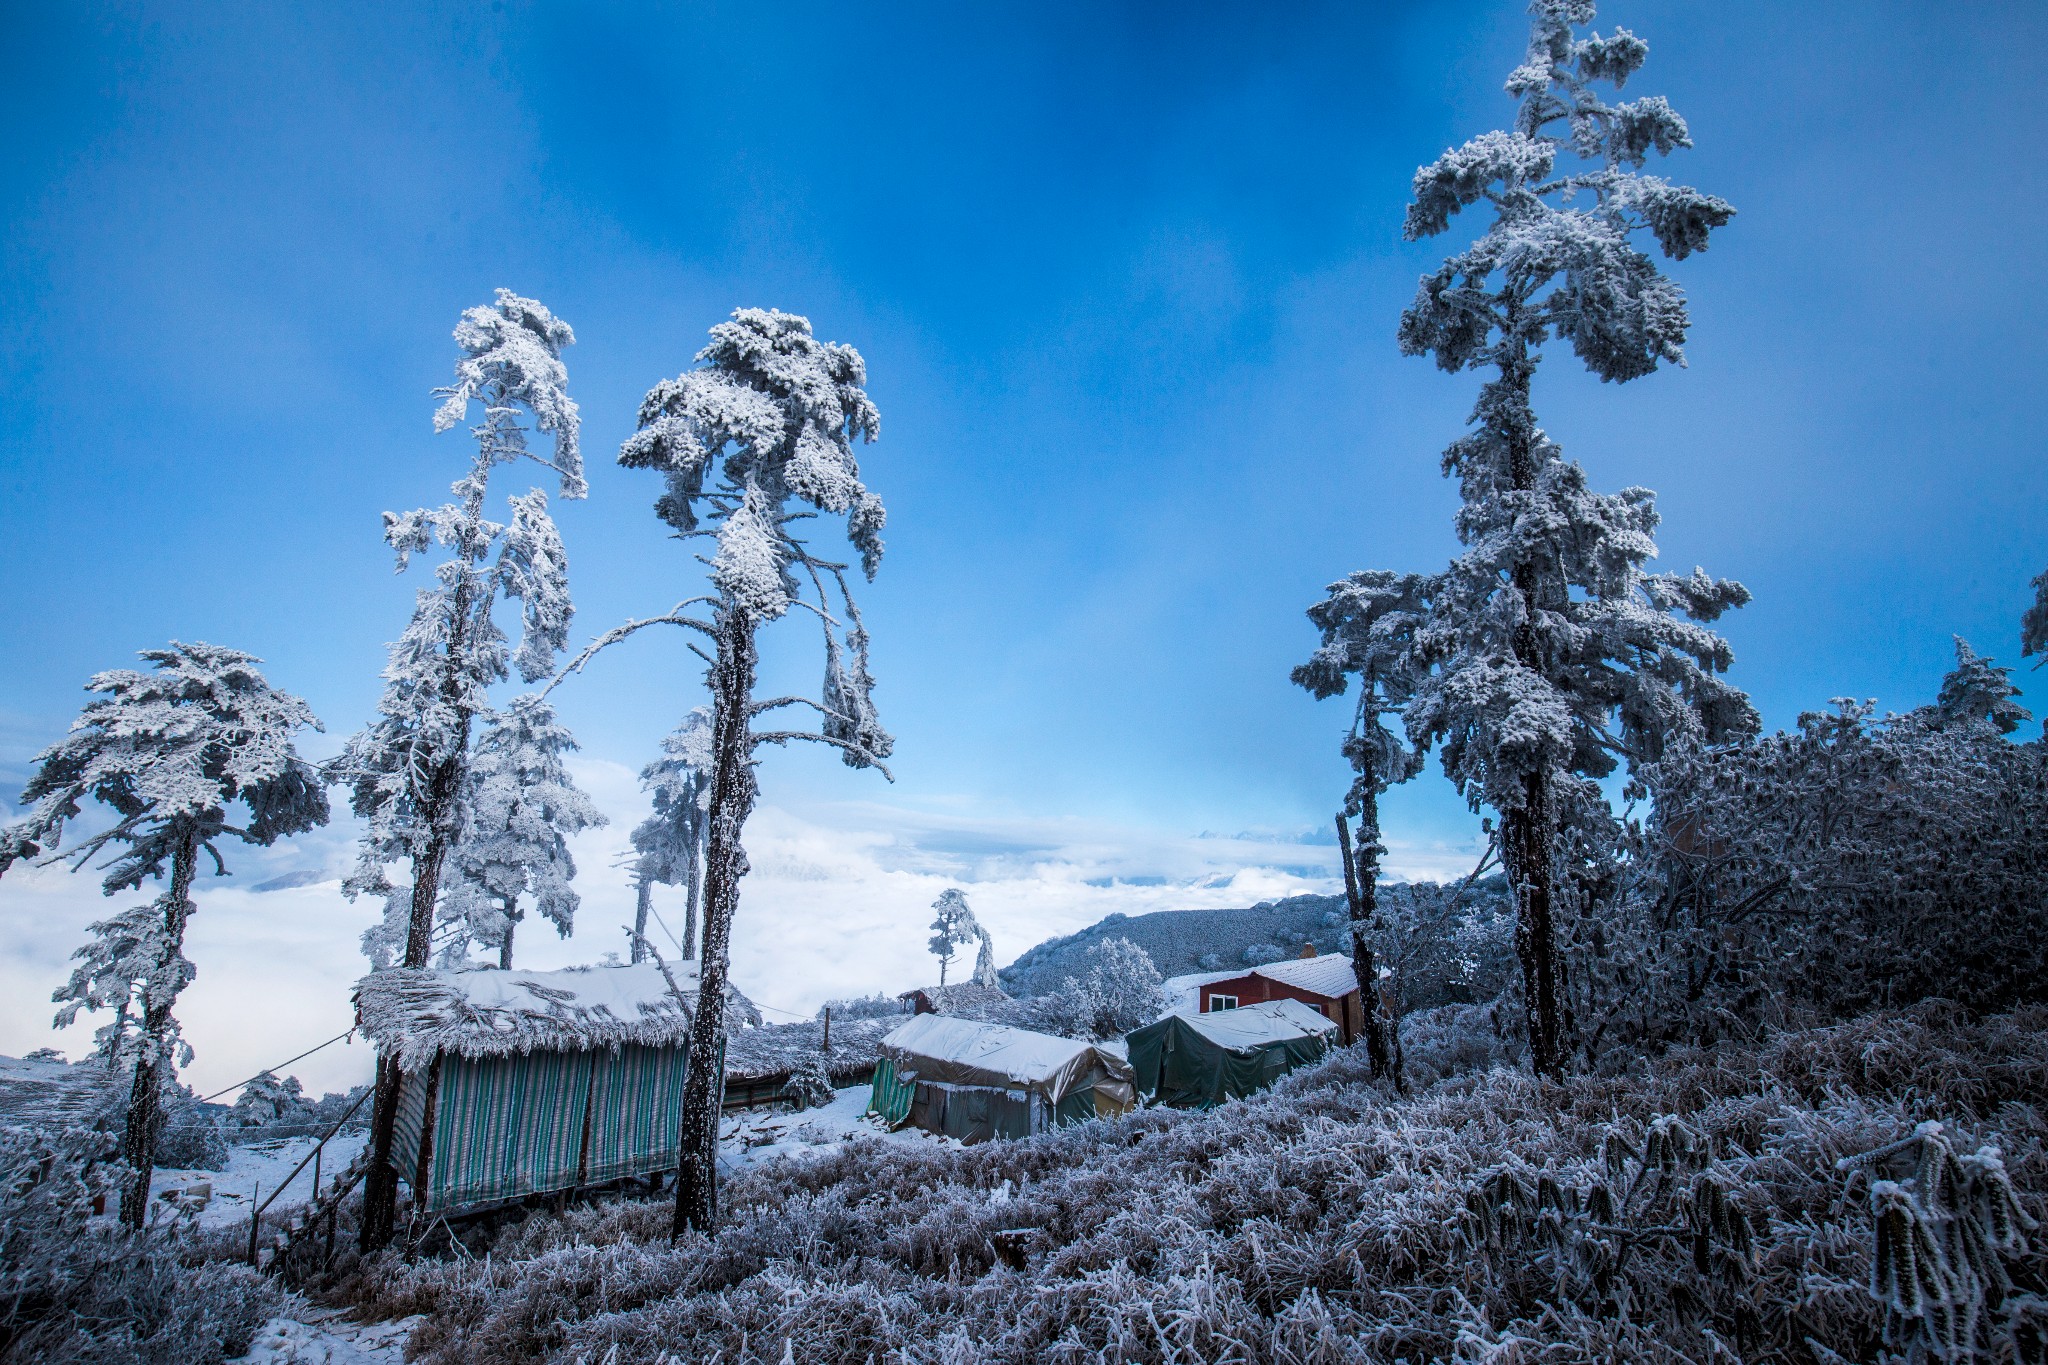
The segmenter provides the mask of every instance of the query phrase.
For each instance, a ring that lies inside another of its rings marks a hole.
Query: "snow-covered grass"
[[[1934,1003],[1739,1046],[1677,1052],[1620,1076],[1578,1076],[1560,1087],[1503,1066],[1440,1077],[1406,1101],[1369,1082],[1365,1060],[1349,1048],[1256,1097],[1201,1114],[1152,1110],[1025,1140],[958,1148],[849,1135],[832,1152],[738,1168],[727,1182],[725,1226],[671,1245],[666,1205],[631,1201],[529,1219],[479,1259],[376,1263],[354,1280],[350,1296],[372,1315],[424,1315],[411,1346],[422,1362],[667,1361],[1124,1362],[1223,1360],[1321,1365],[1407,1360],[1835,1361],[1907,1354],[1937,1320],[1893,1311],[1872,1294],[1873,1200],[1918,1201],[1948,1236],[1975,1215],[1933,1213],[1943,1182],[1924,1173],[1961,1158],[1968,1181],[2010,1178],[2024,1223],[2048,1216],[2048,1009],[1976,1020]],[[1998,1333],[2031,1332],[2048,1283],[2048,1235],[2030,1228],[1984,1255],[2005,1291],[1951,1261],[1929,1272],[1982,1311],[1966,1325],[1990,1358]]]
[[[235,1358],[245,1365],[405,1365],[404,1344],[418,1320],[412,1319],[371,1323],[358,1321],[332,1310],[322,1310],[299,1304],[289,1314],[272,1318],[262,1327],[246,1355]]]

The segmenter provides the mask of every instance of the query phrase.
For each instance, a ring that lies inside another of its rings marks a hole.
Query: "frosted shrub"
[[[790,1074],[781,1091],[781,1096],[799,1110],[821,1107],[831,1103],[836,1096],[823,1057],[813,1053],[801,1057],[791,1069]]]
[[[150,1225],[135,1231],[93,1212],[112,1203],[128,1173],[109,1157],[106,1135],[73,1129],[49,1133],[0,1131],[0,1360],[67,1365],[71,1362],[142,1363],[149,1365],[209,1365],[243,1353],[278,1301],[275,1289],[245,1267],[216,1263],[184,1264],[193,1250],[182,1230],[160,1213]]]

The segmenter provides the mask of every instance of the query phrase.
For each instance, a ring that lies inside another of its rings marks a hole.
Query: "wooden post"
[[[252,1218],[249,1239],[248,1262],[254,1268],[256,1264],[260,1219],[260,1182],[252,1182],[251,1202],[252,1210]]]
[[[324,1140],[315,1147],[312,1186],[312,1203],[317,1212],[320,1193],[322,1156],[324,1151]]]
[[[822,1051],[829,1053],[831,1045],[831,1011],[828,1005],[823,1011],[823,1034]]]

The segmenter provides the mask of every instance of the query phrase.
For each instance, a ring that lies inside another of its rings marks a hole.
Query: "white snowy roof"
[[[473,1058],[548,1050],[578,1050],[634,1043],[657,1045],[680,1043],[688,1030],[689,1016],[674,999],[658,965],[645,963],[625,966],[572,968],[549,972],[482,970],[456,972],[401,968],[374,973],[356,983],[355,998],[359,1026],[383,1054],[397,1054],[401,1068],[413,1071],[442,1050]],[[698,984],[696,962],[671,964],[677,985],[694,1004]]]
[[[1209,972],[1185,974],[1166,978],[1161,985],[1171,1005],[1160,1017],[1175,1013],[1191,1015],[1200,1013],[1200,987],[1212,982],[1243,977],[1248,974],[1243,968]]]
[[[1132,1074],[1128,1062],[1091,1043],[951,1016],[924,1013],[904,1023],[881,1041],[881,1053],[898,1063],[899,1073],[914,1072],[919,1078],[958,1084],[1019,1086],[1044,1089],[1057,1100],[1092,1070],[1129,1080]]]
[[[1250,973],[1334,999],[1339,998],[1358,989],[1352,958],[1345,954],[1329,953],[1310,958],[1277,961],[1257,967]]]
[[[1264,1002],[1237,1008],[1189,1016],[1186,1022],[1214,1042],[1230,1049],[1247,1049],[1271,1042],[1335,1031],[1338,1025],[1307,1004],[1290,999]]]

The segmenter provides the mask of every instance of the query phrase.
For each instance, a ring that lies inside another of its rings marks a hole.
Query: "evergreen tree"
[[[1936,722],[1943,726],[1986,724],[2000,734],[2010,734],[2032,717],[2030,712],[2013,700],[2021,691],[2010,682],[2010,668],[1998,666],[1993,659],[1977,656],[1968,643],[1959,636],[1954,638],[1957,665],[1944,679],[1934,711]]]
[[[391,649],[376,721],[353,737],[328,771],[350,788],[352,809],[366,823],[357,868],[342,886],[350,898],[369,893],[385,901],[384,920],[364,935],[364,950],[375,966],[425,967],[429,959],[444,865],[464,833],[472,726],[490,711],[488,689],[515,669],[529,683],[546,676],[565,640],[572,613],[563,547],[540,489],[510,499],[512,521],[496,524],[483,516],[493,468],[527,458],[556,471],[564,498],[584,497],[576,404],[568,397],[561,349],[574,341],[572,330],[540,304],[500,289],[494,304],[465,311],[453,335],[464,353],[433,422],[443,432],[462,421],[474,400],[485,407],[469,472],[452,486],[456,502],[383,517],[400,572],[436,541],[451,554],[436,570],[437,587],[418,590],[412,619]],[[364,1249],[380,1247],[392,1232],[397,1178],[389,1163],[399,1073],[380,1064],[372,1123],[373,1160],[365,1182]],[[520,602],[521,641],[511,658],[494,611],[505,598]],[[528,448],[521,410],[554,439],[551,459]],[[410,863],[411,885],[393,885],[386,868],[401,859]]]
[[[939,984],[943,988],[948,966],[959,947],[985,936],[971,910],[963,892],[956,888],[948,888],[932,905],[936,915],[930,927],[934,931],[927,947],[939,960],[941,969]],[[987,955],[992,959],[992,948]]]
[[[196,909],[190,892],[202,852],[226,875],[219,845],[226,836],[257,846],[325,824],[330,810],[318,772],[295,752],[295,735],[302,727],[321,728],[303,700],[269,686],[252,656],[225,647],[177,642],[141,653],[155,671],[116,670],[98,674],[86,686],[104,697],[87,704],[67,739],[41,753],[21,799],[35,808],[26,819],[0,833],[0,874],[24,857],[68,858],[76,871],[105,849],[113,854],[102,885],[108,896],[139,888],[145,879],[167,880],[157,899],[90,926],[91,940],[74,955],[80,964],[52,998],[62,1004],[55,1025],[67,1026],[81,1010],[112,1009],[114,1020],[95,1035],[101,1055],[134,1071],[122,1153],[130,1172],[120,1214],[130,1226],[142,1226],[163,1119],[163,1095],[191,1055],[171,1009],[197,969],[182,953],[186,925]],[[88,797],[112,809],[117,821],[65,854],[59,851],[62,833]],[[248,811],[241,824],[229,823],[237,803]]]
[[[1322,643],[1309,662],[1293,670],[1292,680],[1320,699],[1342,694],[1356,675],[1359,693],[1353,724],[1341,747],[1356,775],[1337,822],[1349,906],[1353,965],[1366,1017],[1365,1038],[1374,1075],[1398,1077],[1398,1023],[1381,1004],[1383,993],[1371,938],[1377,931],[1377,883],[1380,858],[1384,855],[1378,808],[1380,794],[1420,772],[1424,757],[1384,723],[1388,715],[1398,716],[1413,696],[1421,666],[1416,654],[1416,634],[1427,619],[1432,583],[1425,576],[1361,570],[1330,586],[1326,598],[1308,610],[1309,617],[1322,633]],[[1355,849],[1346,816],[1358,820]]]
[[[1745,696],[1718,676],[1732,662],[1728,645],[1703,625],[1749,597],[1735,582],[1646,572],[1658,518],[1648,489],[1600,495],[1535,422],[1530,388],[1543,344],[1559,338],[1603,381],[1625,382],[1682,359],[1688,318],[1682,293],[1634,243],[1644,231],[1674,260],[1701,249],[1734,212],[1724,201],[1640,172],[1648,156],[1691,145],[1686,124],[1661,96],[1608,105],[1593,89],[1601,81],[1619,88],[1644,62],[1648,46],[1632,34],[1576,36],[1595,14],[1590,0],[1536,0],[1527,57],[1505,86],[1521,103],[1514,129],[1486,133],[1418,171],[1404,229],[1411,241],[1444,232],[1459,211],[1484,203],[1494,215],[1482,237],[1423,280],[1398,332],[1404,353],[1433,356],[1443,370],[1490,369],[1467,433],[1443,457],[1464,498],[1455,526],[1465,550],[1438,580],[1415,648],[1428,667],[1404,716],[1411,737],[1439,748],[1446,772],[1473,804],[1500,812],[1500,850],[1516,896],[1530,1056],[1540,1074],[1560,1076],[1567,1056],[1555,919],[1559,831],[1606,809],[1594,783],[1618,766],[1654,760],[1674,733],[1716,741],[1753,733],[1757,719]]]
[[[851,442],[876,438],[880,418],[864,391],[865,365],[853,347],[816,341],[807,318],[745,308],[714,328],[697,367],[654,387],[642,403],[638,431],[622,446],[621,465],[662,471],[668,486],[655,511],[683,538],[710,538],[710,596],[690,598],[666,616],[631,622],[601,637],[582,658],[650,624],[675,624],[708,637],[712,725],[711,787],[705,848],[700,1000],[721,1001],[727,991],[728,951],[740,880],[748,868],[740,837],[757,795],[753,756],[760,745],[809,739],[837,746],[849,767],[879,767],[893,745],[872,707],[867,638],[840,564],[816,556],[793,532],[799,520],[819,512],[845,516],[847,533],[871,579],[879,566],[884,508],[862,483]],[[674,1228],[712,1228],[717,1222],[716,1153],[724,1014],[719,1008],[699,1008],[689,1034]],[[816,614],[824,634],[825,670],[821,701],[795,695],[756,701],[757,632],[787,614],[794,605]],[[820,732],[754,729],[758,716],[786,706],[807,706],[822,713]],[[686,614],[698,604],[709,607],[709,621]]]
[[[642,962],[646,955],[646,932],[654,885],[685,886],[685,923],[681,951],[684,959],[695,959],[703,848],[710,797],[712,723],[708,708],[694,708],[674,732],[663,740],[663,755],[642,770],[642,786],[653,795],[653,813],[633,831],[636,913],[630,960]]]
[[[454,964],[465,960],[472,942],[496,950],[500,969],[511,969],[514,933],[525,912],[520,903],[524,897],[567,938],[580,900],[570,884],[576,873],[566,838],[607,822],[568,774],[562,756],[578,747],[544,700],[532,695],[519,697],[503,712],[492,715],[471,761],[468,825],[452,859],[455,877],[441,904],[444,958]]]

